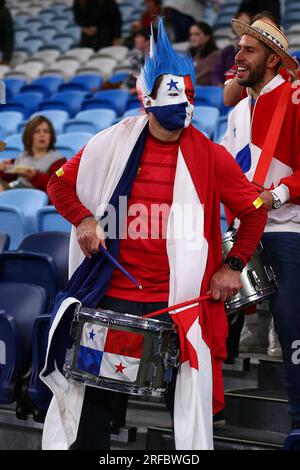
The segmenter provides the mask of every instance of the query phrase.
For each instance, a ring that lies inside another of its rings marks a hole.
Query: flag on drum
[[[144,346],[144,335],[142,334],[109,328],[93,323],[86,322],[83,327],[80,345],[77,359],[76,368],[84,372],[97,376],[128,382],[135,382],[137,377],[140,361],[143,354]]]

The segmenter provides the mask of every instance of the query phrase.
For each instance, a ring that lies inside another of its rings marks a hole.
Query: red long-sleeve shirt
[[[131,237],[122,238],[120,244],[119,261],[143,286],[143,290],[137,291],[136,287],[118,270],[114,270],[107,294],[112,296],[134,301],[167,301],[169,288],[169,267],[166,249],[166,240],[163,236],[163,225],[169,214],[164,214],[159,225],[159,235],[157,239],[139,237],[135,239]],[[171,205],[179,142],[167,143],[159,141],[150,135],[146,142],[139,171],[133,186],[128,204],[129,208],[128,213],[134,204],[142,204],[149,213],[152,203]],[[78,169],[83,149],[64,165],[57,175],[52,176],[48,185],[48,194],[58,211],[70,222],[77,227],[84,218],[93,215],[80,201],[76,193],[76,184]],[[245,265],[257,246],[257,233],[262,233],[266,220],[266,209],[262,205],[257,211],[253,205],[241,217],[241,223],[236,242],[229,256],[238,256]],[[236,182],[232,181],[236,195],[243,197],[244,188]],[[149,220],[140,228],[139,232],[150,230]],[[130,231],[130,225],[135,217],[129,215],[126,229]],[[229,165],[237,166],[233,158]]]

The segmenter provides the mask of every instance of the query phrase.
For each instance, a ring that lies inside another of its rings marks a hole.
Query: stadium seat
[[[54,47],[55,46],[59,49],[61,53],[63,53],[70,49],[75,43],[74,37],[70,35],[66,34],[57,34],[52,38],[51,42],[51,46]]]
[[[58,32],[64,32],[67,27],[70,23],[69,19],[62,16],[57,16],[53,18],[52,23],[55,27]]]
[[[57,279],[58,279],[58,288],[63,289],[67,283],[68,277],[68,264],[69,242],[70,237],[69,233],[60,231],[52,231],[48,232],[43,232],[31,234],[24,238],[18,248],[18,251],[33,252],[33,253],[46,254],[52,258],[55,266]]]
[[[210,137],[208,138],[212,138],[217,124],[220,113],[220,111],[216,108],[205,106],[195,106],[194,112],[193,121],[194,126],[202,132],[204,132]]]
[[[65,126],[65,132],[71,132],[72,126],[74,124],[73,128],[78,130],[78,123],[87,123],[92,124],[94,127],[93,133],[98,132],[110,126],[114,123],[116,116],[116,111],[109,109],[90,109],[92,110],[79,111],[73,120],[68,121]]]
[[[2,111],[0,115],[0,126],[5,130],[7,134],[12,134],[17,132],[18,125],[19,125],[23,118],[23,114],[21,112],[15,111]],[[0,157],[2,157],[1,154],[0,152]]]
[[[45,77],[40,77],[32,81],[33,82],[22,89],[28,89],[35,86],[39,87],[47,93],[47,96],[51,95],[57,92],[60,86],[63,82],[63,80],[61,77],[49,76],[50,77],[44,76]]]
[[[10,242],[10,238],[8,234],[1,232],[0,233],[0,252],[8,250]]]
[[[65,30],[65,33],[73,37],[75,45],[76,43],[77,45],[80,41],[81,35],[81,30],[79,26],[75,25],[68,25]]]
[[[67,51],[64,55],[63,57],[71,57],[76,59],[83,63],[87,62],[93,54],[94,52],[92,48],[84,47],[75,47],[77,48],[72,48]]]
[[[119,83],[124,81],[128,78],[129,74],[126,72],[121,72],[119,73],[114,74],[109,78],[108,82],[112,84],[114,84]]]
[[[4,348],[4,360],[0,360],[0,403],[4,404],[13,403],[15,400],[13,381],[21,374],[27,372],[30,366],[33,325],[37,317],[44,313],[46,306],[46,293],[44,289],[38,285],[29,285],[26,283],[3,283],[0,283],[0,341]]]
[[[218,143],[220,143],[220,142],[224,136],[227,130],[228,124],[228,117],[227,115],[225,116],[221,116],[218,121],[215,132],[214,137],[214,141]]]
[[[0,64],[0,79],[3,79],[6,75],[10,73],[11,69],[10,66],[6,65],[4,65]]]
[[[77,132],[71,133],[72,132],[69,133],[61,134],[57,136],[57,142],[56,147],[63,146],[70,148],[73,150],[73,154],[76,154],[90,139],[93,135],[92,133],[82,132]]]
[[[20,153],[20,152],[19,148],[7,146],[1,153],[0,151],[0,161],[2,161],[8,159],[14,159],[18,157]]]
[[[55,265],[53,259],[45,254],[41,254],[28,252],[8,251],[0,253],[0,284],[4,282],[26,283],[40,286],[44,288],[47,294],[47,304],[48,312],[52,308],[56,293],[58,292],[58,282]]]
[[[11,248],[14,249],[18,246],[25,235],[36,231],[36,216],[38,209],[44,206],[48,203],[48,198],[46,193],[36,189],[24,188],[22,189],[13,189],[6,191],[0,193],[0,231],[8,233],[11,238]]]
[[[29,92],[23,93],[21,92],[14,96],[9,103],[7,103],[1,107],[1,111],[8,110],[13,110],[21,112],[26,117],[27,117],[38,109],[39,104],[43,101],[43,94],[39,92]]]
[[[29,37],[30,33],[27,28],[16,28],[15,31],[15,35],[14,39],[15,41],[14,43],[15,47],[18,47],[23,45],[25,39]]]
[[[51,43],[52,40],[55,35],[57,34],[57,30],[53,27],[49,26],[44,26],[44,25],[40,27],[37,32],[43,38],[45,43]]]
[[[32,56],[32,58],[41,58],[44,62],[46,64],[49,66],[56,61],[56,60],[60,55],[60,51],[49,46],[43,46],[39,51]]]
[[[42,208],[37,211],[37,226],[38,232],[42,232],[47,231],[45,232],[53,231],[70,232],[71,228],[71,224],[58,213],[54,206],[48,206]]]
[[[138,96],[132,96],[127,103],[126,110],[135,109],[141,109],[142,107],[142,105],[140,99],[139,100]]]
[[[113,71],[117,64],[116,60],[113,59],[108,57],[97,57],[95,58],[90,58],[87,65],[90,67],[95,68],[99,71],[99,73],[105,77],[107,79],[111,76]]]
[[[197,86],[195,92],[196,90],[195,102],[195,106],[203,105],[217,108],[221,111],[223,108],[223,89],[219,87],[211,86]]]
[[[55,130],[56,134],[62,133],[64,125],[67,120],[69,116],[69,115],[67,111],[58,109],[58,110],[53,109],[49,109],[49,110],[45,109],[45,110],[38,111],[34,113],[30,116],[30,120],[31,119],[36,116],[40,116],[41,115],[47,117],[52,123]]]
[[[69,121],[65,123],[64,129],[64,133],[79,133],[77,132],[83,133],[81,132],[87,133],[96,134],[98,131],[97,127],[92,123],[87,121],[81,120],[74,118],[73,120],[69,120]]]
[[[23,86],[27,84],[26,80],[22,79],[14,78],[8,78],[4,80],[4,81],[6,89],[6,95],[7,93],[6,99],[9,100],[14,96],[20,92]]]
[[[117,113],[118,116],[122,116],[124,114],[128,102],[130,97],[129,92],[125,90],[107,90],[103,91],[95,92],[93,98],[87,98],[84,102],[82,106],[82,110],[88,109],[103,108],[107,108],[114,109]]]
[[[33,417],[35,421],[43,421],[43,417],[49,406],[52,396],[50,389],[41,381],[39,375],[44,366],[47,351],[48,337],[50,326],[51,315],[44,314],[37,317],[35,319],[32,336],[32,358],[31,373],[28,382],[27,394],[33,407]]]
[[[34,54],[35,53],[44,45],[44,41],[41,38],[37,37],[28,37],[28,38],[24,40],[23,45],[16,48],[17,51],[22,51],[26,52],[30,55]]]
[[[39,18],[43,23],[45,25],[49,25],[51,24],[53,19],[55,15],[56,14],[52,11],[48,11],[47,8],[39,13]]]
[[[122,118],[132,117],[135,116],[139,116],[143,114],[143,112],[142,108],[133,108],[128,110],[123,114]]]
[[[99,57],[110,57],[114,59],[119,62],[124,60],[127,56],[129,51],[127,47],[125,46],[107,46],[109,47],[104,47],[100,49],[97,53],[98,58]]]
[[[26,28],[30,31],[32,35],[36,33],[39,29],[40,28],[43,26],[43,22],[39,19],[32,17],[34,18],[29,18],[26,22]]]
[[[65,83],[60,86],[60,91],[68,90],[91,91],[96,88],[97,89],[98,89],[102,86],[103,80],[101,76],[99,75],[83,75],[85,74],[74,77],[67,83]]]
[[[5,142],[6,143],[8,147],[18,148],[19,152],[22,152],[24,147],[23,144],[22,138],[22,134],[13,134],[11,135],[6,137]]]
[[[62,109],[68,112],[71,117],[80,111],[81,107],[86,95],[86,92],[78,91],[63,91],[57,93],[52,96],[50,100],[44,101],[40,106],[39,110],[50,109]]]

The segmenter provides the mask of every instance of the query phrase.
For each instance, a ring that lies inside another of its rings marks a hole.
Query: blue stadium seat
[[[57,33],[57,32],[56,28],[52,27],[49,25],[43,25],[37,30],[36,34],[40,35],[43,39],[45,43],[51,43],[51,42],[53,38]]]
[[[142,109],[140,108],[131,108],[133,109],[129,109],[123,114],[122,118],[137,116],[139,116],[143,114]]]
[[[36,33],[40,27],[41,28],[43,26],[43,22],[39,19],[34,17],[30,18],[26,21],[26,28],[30,31],[32,35]]]
[[[39,14],[39,18],[43,23],[45,25],[49,25],[51,24],[53,19],[56,13],[50,10],[44,9]]]
[[[26,93],[19,93],[14,96],[10,102],[6,104],[1,106],[2,111],[9,110],[16,110],[22,112],[26,119],[31,114],[37,110],[39,106],[43,99],[43,94],[39,92],[30,92]]]
[[[80,111],[81,107],[86,95],[86,92],[78,91],[63,91],[54,94],[51,99],[43,102],[40,106],[40,110],[49,109],[62,109],[68,112],[71,117]]]
[[[0,252],[8,250],[10,242],[10,238],[8,234],[1,232],[0,233]]]
[[[40,116],[41,115],[47,117],[52,123],[54,127],[56,133],[58,134],[63,132],[63,127],[69,116],[67,111],[58,109],[58,110],[53,109],[45,110],[47,109],[39,111],[38,111],[30,116],[30,120],[31,119],[36,116]]]
[[[44,314],[36,317],[34,324],[32,336],[32,359],[31,372],[29,380],[27,392],[31,403],[33,406],[33,418],[37,421],[39,421],[40,411],[46,412],[49,406],[52,396],[52,394],[48,387],[41,381],[39,375],[44,366],[47,351],[48,337],[50,326],[51,315]]]
[[[204,105],[213,107],[217,108],[221,111],[223,108],[223,89],[219,87],[211,86],[196,86],[195,105],[196,106]]]
[[[220,142],[224,136],[227,130],[228,124],[228,117],[227,115],[225,116],[221,116],[218,121],[215,132],[214,137],[214,141],[218,143],[220,143]]]
[[[94,94],[93,98],[87,98],[82,105],[82,110],[86,109],[105,108],[114,109],[117,113],[118,116],[122,116],[126,109],[126,107],[130,97],[129,92],[125,90],[107,90],[103,91],[99,91]]]
[[[37,215],[37,224],[38,232],[60,231],[63,232],[70,232],[71,228],[71,224],[59,214],[56,210],[54,206],[48,206],[38,210]]]
[[[23,114],[17,111],[3,111],[0,116],[0,126],[5,130],[7,134],[11,134],[17,132],[18,125],[19,125],[23,118]]]
[[[73,37],[75,42],[75,43],[79,43],[81,36],[81,30],[79,26],[75,25],[70,25],[66,27],[65,31],[68,35]]]
[[[24,40],[23,45],[16,48],[18,51],[22,51],[26,52],[30,55],[32,55],[39,51],[42,46],[44,45],[44,41],[39,37],[34,36],[34,37],[29,36],[29,37]]]
[[[206,106],[195,106],[193,120],[193,125],[202,132],[205,132],[211,139],[213,135],[216,128],[220,112],[217,108],[210,107]]]
[[[30,32],[28,29],[24,28],[15,28],[14,35],[14,46],[17,47],[22,46],[23,44],[25,39],[30,36]]]
[[[73,154],[76,154],[90,139],[93,135],[92,133],[83,132],[79,132],[71,133],[61,134],[57,136],[57,142],[56,147],[59,148],[59,146],[64,146],[72,149],[73,150]]]
[[[51,47],[55,47],[55,46],[63,53],[68,51],[76,43],[73,36],[68,34],[56,34],[51,41]]]
[[[296,50],[298,51],[293,51],[291,55],[296,57],[299,63],[300,61],[300,50]]]
[[[126,72],[121,72],[113,75],[108,79],[108,82],[113,84],[117,83],[122,82],[128,78],[129,74]]]
[[[23,189],[13,189],[6,191],[0,193],[0,231],[8,233],[11,238],[12,249],[16,248],[26,234],[36,231],[36,217],[37,211],[48,203],[48,197],[46,193],[37,189],[25,188]]]
[[[31,358],[31,350],[33,326],[36,318],[45,312],[47,298],[45,290],[41,287],[37,285],[29,285],[26,283],[3,283],[0,283],[0,345],[2,353],[0,363],[0,403],[4,404],[13,403],[15,400],[13,381],[21,374],[27,372],[30,366]]]
[[[135,109],[141,109],[142,107],[142,106],[141,102],[137,96],[132,96],[127,103],[126,110]]]
[[[25,79],[13,78],[6,78],[8,79],[4,79],[4,81],[6,89],[7,97],[7,101],[9,100],[20,92],[23,86],[27,84]]]
[[[32,82],[33,83],[27,84],[22,88],[22,92],[39,92],[43,94],[44,98],[49,98],[52,94],[56,93],[59,87],[63,82],[63,78],[62,77],[54,76],[43,76],[45,77],[40,77],[32,81]]]
[[[116,116],[116,111],[109,109],[94,109],[90,110],[80,111],[73,120],[69,120],[65,125],[64,132],[72,132],[72,128],[75,131],[79,131],[79,129],[88,129],[89,125],[93,126],[89,132],[96,133],[110,126],[114,123]]]
[[[0,231],[8,233],[11,239],[11,249],[16,249],[20,242],[27,233],[27,229],[26,220],[21,210],[13,206],[5,205],[6,206],[0,204]]]
[[[63,33],[67,27],[70,23],[70,20],[67,18],[63,16],[57,16],[53,18],[53,25],[55,25],[56,30]]]
[[[6,143],[8,147],[16,148],[21,152],[22,152],[24,147],[23,144],[22,138],[22,134],[18,133],[19,134],[13,134],[9,136],[6,137],[5,142]]]
[[[85,74],[74,77],[67,83],[65,83],[60,86],[60,91],[67,90],[91,91],[92,89],[97,88],[97,89],[101,87],[103,82],[103,78],[99,75],[91,74]]]
[[[31,234],[24,238],[18,248],[18,251],[32,252],[42,254],[46,254],[52,258],[55,266],[58,283],[58,288],[61,289],[65,287],[68,279],[68,264],[69,242],[70,237],[69,233],[60,231],[51,231],[49,232],[43,232]]]
[[[0,253],[0,284],[4,282],[8,283],[12,282],[19,283],[24,283],[37,285],[43,287],[47,293],[47,304],[48,312],[52,308],[56,293],[58,292],[58,282],[55,265],[53,259],[45,254],[41,254],[28,252],[7,251]]]
[[[0,152],[0,161],[6,160],[13,159],[17,158],[20,154],[20,150],[19,148],[7,146],[4,150]]]

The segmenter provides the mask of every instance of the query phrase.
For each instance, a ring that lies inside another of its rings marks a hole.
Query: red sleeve
[[[256,249],[262,237],[267,220],[267,210],[263,203],[257,210],[256,206],[259,201],[259,194],[245,176],[239,166],[231,155],[222,147],[218,145],[220,162],[219,178],[220,196],[223,203],[240,221],[240,226],[237,233],[234,245],[228,256],[239,257],[245,266]]]
[[[47,172],[43,172],[37,171],[35,175],[31,180],[31,184],[37,189],[43,190],[43,191],[47,192],[47,185],[52,174],[56,172],[66,161],[66,160],[67,159],[63,158],[54,162],[50,167]]]
[[[73,225],[77,227],[84,218],[88,216],[93,216],[91,212],[81,203],[76,193],[76,182],[80,161],[84,148],[84,146],[75,156],[62,166],[60,170],[52,175],[49,181],[47,189],[49,197],[59,213]]]

